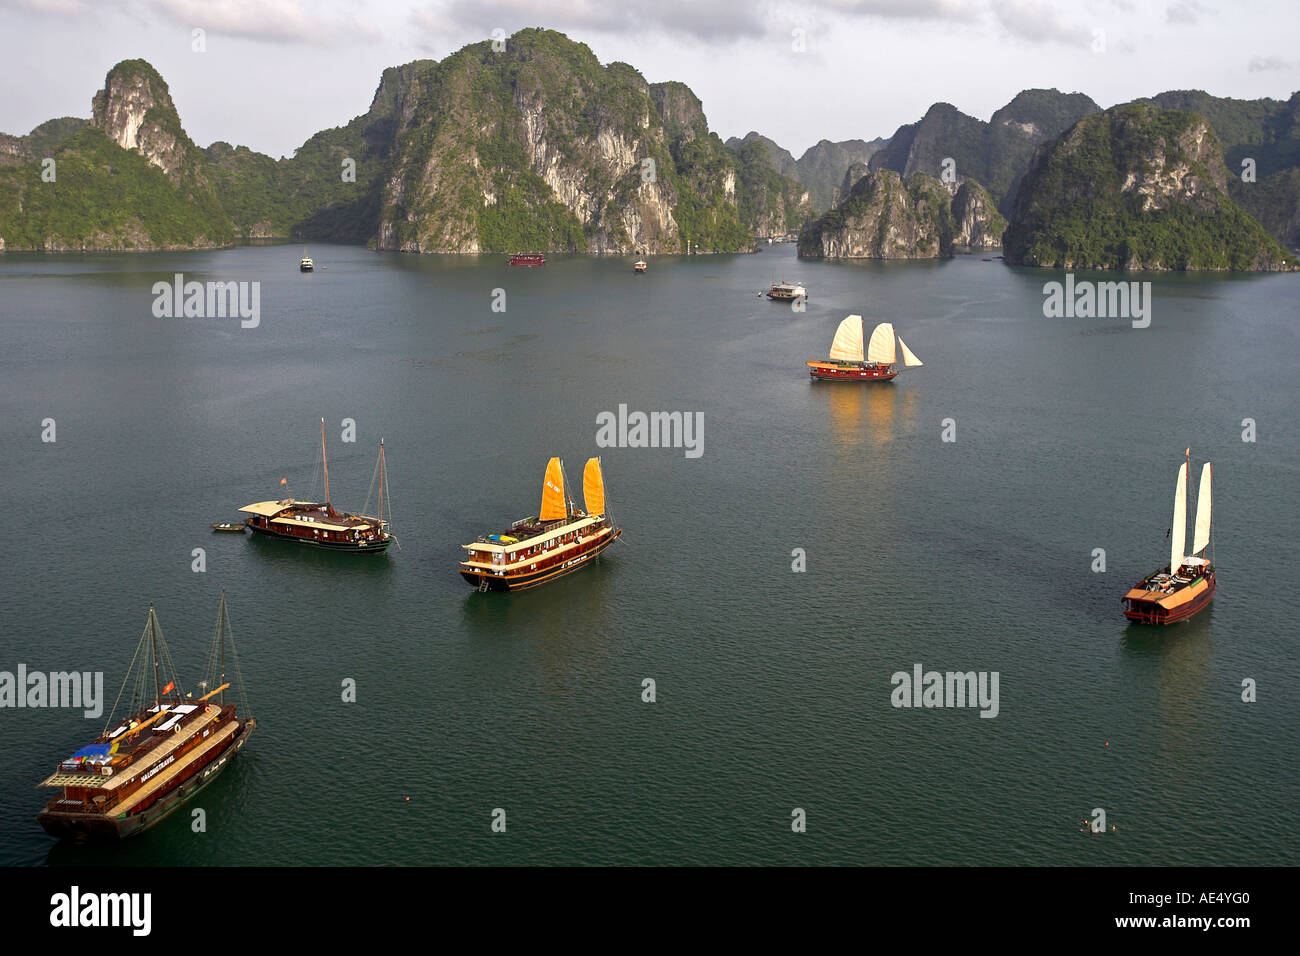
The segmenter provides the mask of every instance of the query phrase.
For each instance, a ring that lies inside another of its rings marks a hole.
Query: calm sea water
[[[1297,802],[1294,556],[1297,535],[1297,278],[1155,276],[1152,327],[1114,320],[1043,318],[1043,273],[970,257],[930,263],[802,263],[784,246],[745,256],[652,259],[648,275],[633,276],[630,260],[553,257],[544,269],[508,269],[500,257],[413,257],[315,245],[316,274],[298,274],[299,247],[268,246],[199,253],[0,258],[0,479],[8,525],[0,540],[0,670],[102,670],[111,704],[153,601],[187,690],[198,677],[224,587],[258,729],[245,753],[200,799],[208,832],[192,833],[188,811],[122,847],[55,846],[33,820],[47,793],[34,785],[104,726],[72,710],[0,710],[0,864],[481,864],[485,863],[1300,864],[1292,807]],[[462,543],[536,510],[546,458],[563,456],[572,479],[590,455],[603,455],[611,509],[626,536],[596,568],[522,595],[477,594],[454,573]],[[334,504],[359,510],[384,436],[399,549],[369,560],[208,531],[246,503],[309,489],[321,416],[327,421]],[[1213,459],[1219,591],[1210,609],[1172,630],[1127,626],[1118,598],[1165,559],[1175,473],[1188,444],[1195,464]],[[887,386],[812,385],[803,361],[822,356],[846,313],[890,321],[925,363]],[[154,318],[151,285],[179,271],[189,280],[260,281],[262,320]],[[704,413],[704,453],[596,447],[596,416],[619,407]],[[999,672],[999,712],[891,707],[892,673],[925,669]],[[755,294],[782,276],[807,283],[812,297],[802,314]],[[1100,806],[1118,833],[1084,836],[1078,823]],[[356,443],[340,441],[342,419],[356,420]],[[791,832],[793,809],[807,811],[807,833]],[[1240,700],[1245,678],[1258,682],[1258,702]],[[806,549],[807,572],[792,573],[793,549]],[[1242,419],[1255,419],[1258,441],[1242,442]],[[491,832],[493,809],[506,810],[507,832]],[[657,702],[642,702],[643,679],[656,681]],[[206,573],[190,570],[197,547],[206,549]],[[56,420],[56,442],[40,440],[45,418]],[[1094,548],[1105,549],[1106,572],[1092,572]],[[347,678],[357,681],[356,703],[340,699]]]

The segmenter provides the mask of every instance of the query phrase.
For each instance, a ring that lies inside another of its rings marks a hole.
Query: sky
[[[277,156],[290,155],[310,136],[366,112],[383,69],[419,58],[442,59],[464,45],[540,25],[587,44],[604,64],[618,59],[636,67],[650,82],[679,80],[700,96],[712,129],[724,138],[757,130],[798,155],[819,140],[886,137],[921,116],[933,102],[947,102],[984,121],[1022,89],[1040,87],[1087,93],[1103,107],[1172,89],[1202,89],[1219,96],[1285,99],[1300,86],[1300,21],[1295,0],[807,0],[803,2],[727,0],[399,0],[347,3],[336,0],[0,0],[0,62],[5,63],[0,131],[20,135],[54,116],[90,116],[90,100],[115,62],[138,57],[152,62],[167,82],[187,133],[202,147],[220,139]]]

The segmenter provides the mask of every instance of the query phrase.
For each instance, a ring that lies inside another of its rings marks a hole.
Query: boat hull
[[[248,526],[254,533],[304,546],[339,552],[367,554],[383,554],[393,541],[392,537],[380,542],[367,544],[355,543],[344,541],[327,541],[281,532],[271,528],[260,527],[252,523],[250,518]]]
[[[1122,600],[1125,604],[1125,617],[1135,623],[1161,626],[1179,623],[1188,619],[1209,605],[1213,598],[1217,584],[1217,571],[1195,579],[1191,584],[1167,595],[1143,590],[1140,585],[1131,590]]]
[[[213,782],[230,761],[240,752],[256,727],[255,719],[246,719],[227,744],[196,761],[194,768],[146,808],[136,813],[116,817],[105,814],[67,812],[45,809],[36,818],[48,835],[61,839],[107,841],[123,840],[140,834],[161,822]]]
[[[808,363],[810,378],[814,381],[853,382],[881,382],[890,381],[899,375],[899,370],[891,366],[878,366],[838,365],[829,363],[821,364]]]
[[[531,572],[514,575],[498,575],[489,571],[472,568],[460,568],[460,574],[465,581],[479,589],[493,591],[516,591],[530,589],[571,574],[588,566],[621,535],[621,529],[614,529],[612,533],[603,538],[591,548],[557,565]]]

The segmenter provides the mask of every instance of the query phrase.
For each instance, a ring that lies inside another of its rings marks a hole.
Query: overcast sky
[[[685,81],[701,99],[712,128],[724,138],[758,129],[798,155],[819,140],[888,136],[941,100],[984,120],[1023,88],[1049,87],[1086,93],[1104,107],[1170,89],[1199,88],[1220,96],[1285,99],[1300,86],[1300,21],[1295,0],[1075,0],[816,0],[748,3],[743,0],[394,0],[359,4],[325,0],[0,0],[0,62],[4,62],[0,131],[22,135],[52,116],[90,116],[90,102],[113,63],[138,56],[152,62],[168,83],[186,130],[201,147],[222,139],[277,156],[290,154],[315,131],[344,124],[367,109],[383,68],[419,58],[441,59],[466,44],[535,25],[556,29],[588,45],[602,62],[629,62],[650,81]],[[192,51],[193,29],[204,30],[206,52]]]

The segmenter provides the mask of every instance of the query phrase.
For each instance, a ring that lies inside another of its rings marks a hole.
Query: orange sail
[[[566,502],[562,466],[559,458],[551,458],[548,464],[545,476],[541,508],[539,517],[541,521],[547,521],[568,518],[568,512]]]
[[[602,471],[599,458],[593,458],[588,460],[584,468],[583,479],[583,493],[585,506],[588,515],[603,515],[605,511],[605,496]]]

